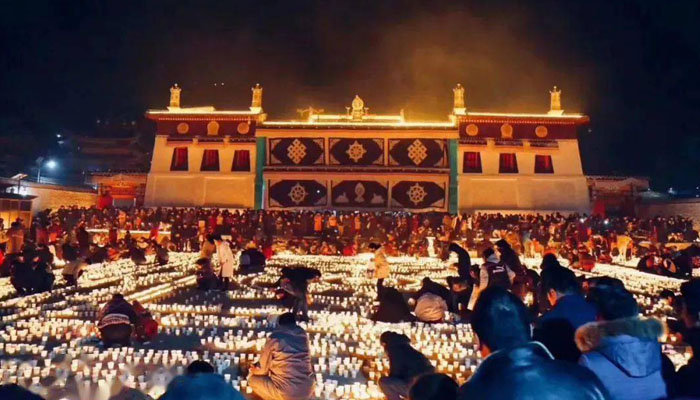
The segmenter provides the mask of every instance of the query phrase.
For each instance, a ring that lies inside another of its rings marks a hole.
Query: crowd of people
[[[608,218],[596,215],[560,214],[457,214],[439,213],[235,210],[204,208],[133,208],[129,209],[63,207],[41,213],[27,226],[13,227],[0,235],[0,243],[6,242],[9,254],[26,238],[38,245],[60,242],[65,238],[80,245],[83,252],[94,244],[108,248],[112,257],[128,249],[131,232],[146,232],[147,238],[156,239],[166,231],[170,250],[199,252],[210,234],[228,239],[234,251],[245,249],[252,241],[268,257],[275,252],[286,250],[298,254],[329,255],[351,255],[367,251],[370,243],[383,243],[386,255],[430,256],[447,257],[450,243],[459,242],[463,247],[480,251],[500,239],[505,239],[516,252],[526,257],[554,253],[583,269],[590,269],[595,262],[610,263],[639,259],[639,269],[668,276],[688,277],[693,266],[700,266],[700,248],[693,245],[699,238],[691,220],[683,217],[634,218],[630,217]]]
[[[55,257],[65,263],[62,272],[68,285],[79,284],[80,274],[86,264],[129,257],[137,265],[146,264],[149,252],[159,264],[167,264],[168,251],[199,251],[196,273],[199,290],[236,290],[234,275],[265,273],[266,261],[277,250],[303,254],[353,255],[363,251],[375,254],[367,274],[376,280],[377,306],[370,317],[378,322],[470,323],[484,360],[469,380],[461,387],[449,376],[437,373],[427,357],[411,346],[411,338],[388,329],[379,338],[389,363],[389,373],[378,381],[387,400],[419,400],[491,398],[596,399],[644,400],[700,397],[700,280],[690,279],[681,286],[680,296],[672,293],[678,321],[671,334],[692,346],[694,357],[677,372],[662,350],[661,339],[667,332],[665,321],[642,317],[637,301],[621,280],[608,277],[583,278],[574,269],[588,270],[592,262],[640,257],[640,269],[669,276],[690,277],[697,256],[694,252],[697,233],[685,218],[636,219],[570,215],[456,215],[442,214],[233,211],[210,209],[134,209],[130,211],[64,208],[39,214],[28,229],[15,221],[5,235],[0,271],[7,274],[20,295],[50,290],[53,282],[51,266]],[[313,394],[314,378],[308,336],[302,323],[309,321],[309,285],[322,277],[321,271],[301,265],[284,267],[275,286],[277,297],[291,312],[280,315],[256,363],[247,371],[249,388],[262,399],[307,399]],[[132,339],[147,341],[157,333],[158,325],[144,308],[116,293],[99,313],[97,323],[104,346],[129,346]],[[458,256],[446,286],[426,276],[417,292],[404,292],[385,284],[392,268],[388,255],[426,255],[431,253],[446,260],[451,252]],[[241,398],[230,386],[216,393],[219,377],[200,364],[191,373],[173,380],[162,398]],[[519,258],[539,253],[543,256],[539,272],[527,268]],[[484,262],[475,265],[469,252],[478,254]],[[136,240],[130,232],[147,231]],[[214,392],[195,389],[206,384]],[[567,260],[571,269],[561,265],[559,259]],[[689,245],[680,250],[673,243]],[[19,388],[0,387],[0,392]]]

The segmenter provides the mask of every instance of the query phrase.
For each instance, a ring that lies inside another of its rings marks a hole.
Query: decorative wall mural
[[[446,183],[442,182],[422,181],[401,181],[394,184],[391,189],[392,204],[391,208],[423,209],[430,208],[444,210],[447,205],[447,192]]]
[[[422,167],[428,168],[445,168],[448,166],[447,143],[445,139],[389,139],[389,150],[390,166]]]
[[[388,204],[388,182],[382,182],[367,180],[357,181],[359,180],[344,180],[342,181],[333,181],[331,192],[331,204],[335,207],[383,208],[386,208]]]
[[[312,207],[327,207],[327,185],[325,181],[307,180],[270,180],[268,183],[269,187],[268,196],[268,203],[270,207],[279,208]]]
[[[297,139],[296,138],[288,148],[287,146],[287,155],[291,161],[295,164],[299,164],[303,160],[306,155],[306,146]]]
[[[321,165],[325,164],[325,159],[324,140],[320,138],[276,138],[269,140],[269,165],[304,166],[317,165]]]
[[[384,139],[361,139],[339,138],[329,138],[329,165],[339,165],[356,166],[371,165],[380,166],[384,164]]]

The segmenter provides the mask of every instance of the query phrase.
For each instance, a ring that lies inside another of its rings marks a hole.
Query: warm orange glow
[[[556,115],[545,113],[546,114],[528,113],[505,113],[483,112],[468,112],[466,116],[489,117],[501,117],[524,118],[538,118],[561,119],[578,119],[586,117],[582,114],[562,114]]]
[[[256,111],[236,111],[222,110],[220,111],[211,106],[207,106],[205,107],[201,107],[181,108],[165,110],[148,110],[146,113],[149,115],[161,116],[174,115],[191,115],[195,114],[228,115],[257,115],[260,113]]]
[[[452,128],[456,127],[456,124],[451,122],[392,122],[394,123],[384,122],[356,121],[349,120],[345,121],[268,121],[264,122],[262,127],[278,127],[314,126],[358,126],[381,127],[414,127],[418,128],[425,127],[435,127]]]

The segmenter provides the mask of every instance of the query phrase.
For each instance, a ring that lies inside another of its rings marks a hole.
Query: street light
[[[40,161],[38,165],[37,183],[40,183],[41,173],[41,169],[43,165],[51,170],[52,170],[56,168],[58,164],[55,160],[49,160],[44,164]]]

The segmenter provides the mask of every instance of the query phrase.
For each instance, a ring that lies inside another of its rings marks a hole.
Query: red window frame
[[[480,152],[471,152],[467,151],[469,152],[464,152],[463,161],[463,173],[482,173],[482,164],[480,154]]]
[[[220,169],[219,158],[219,154],[218,150],[214,149],[204,149],[203,153],[200,171],[219,171]]]
[[[235,150],[233,160],[232,167],[232,171],[243,172],[249,172],[251,167],[250,162],[250,150]]]
[[[173,149],[173,153],[172,157],[170,171],[188,171],[188,147],[177,147]]]
[[[535,155],[535,174],[550,174],[554,173],[552,159],[552,155]]]
[[[499,173],[518,173],[517,157],[515,153],[501,153],[499,157]]]

